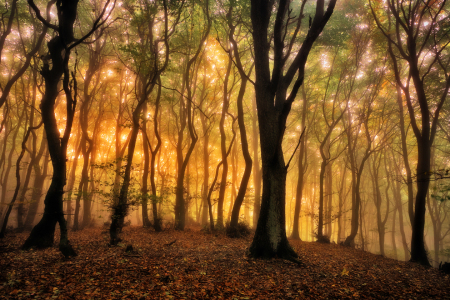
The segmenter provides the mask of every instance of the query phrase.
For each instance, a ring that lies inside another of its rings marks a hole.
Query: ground
[[[426,268],[409,262],[400,262],[377,255],[336,245],[290,241],[303,263],[299,265],[279,259],[267,260],[248,259],[245,254],[252,237],[244,239],[230,239],[221,234],[213,235],[191,229],[184,232],[169,230],[160,233],[137,227],[125,227],[122,242],[118,246],[108,247],[109,235],[104,229],[96,228],[70,233],[70,239],[79,256],[66,260],[56,247],[50,249],[23,251],[19,249],[28,233],[10,234],[0,242],[0,298],[5,299],[224,299],[366,299],[450,299],[450,277],[432,268]],[[133,251],[126,251],[127,245],[132,245]]]

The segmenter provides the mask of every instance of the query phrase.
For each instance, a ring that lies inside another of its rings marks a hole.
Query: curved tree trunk
[[[221,139],[220,142],[221,147],[222,169],[221,179],[220,183],[218,200],[217,205],[218,205],[217,222],[216,224],[219,229],[224,227],[224,214],[223,209],[224,205],[225,193],[227,184],[228,170],[227,150],[226,143],[225,122],[226,116],[228,112],[229,102],[228,98],[230,95],[228,89],[228,84],[230,76],[232,64],[232,60],[229,56],[227,68],[224,81],[223,95],[223,99],[221,117],[219,126]]]
[[[245,169],[233,207],[231,215],[230,224],[231,231],[232,229],[237,227],[240,213],[239,212],[245,197],[253,166],[253,162],[249,150],[246,128],[245,127],[244,116],[243,101],[249,76],[253,69],[253,64],[250,68],[248,74],[245,74],[243,68],[239,52],[237,43],[234,38],[234,32],[235,28],[231,23],[231,18],[229,18],[229,23],[228,25],[230,29],[229,35],[229,39],[233,47],[233,53],[231,53],[230,62],[233,56],[234,56],[240,74],[241,82],[240,88],[237,99],[238,118],[238,122],[240,133],[242,151],[245,163]],[[230,15],[231,15],[233,7],[230,6]],[[256,200],[256,193],[255,195],[255,202]]]
[[[230,228],[236,228],[238,224],[241,206],[244,200],[251,174],[252,170],[252,159],[249,150],[246,131],[244,122],[243,99],[245,92],[247,80],[241,77],[241,85],[237,101],[238,111],[238,123],[240,132],[242,151],[244,157],[245,165],[244,173],[242,177],[238,192],[233,206],[230,223]]]
[[[162,201],[157,201],[157,193],[156,182],[155,180],[156,176],[155,171],[156,157],[159,152],[161,145],[161,138],[159,132],[158,117],[160,114],[159,110],[160,108],[161,90],[161,86],[159,83],[158,88],[158,92],[155,104],[155,110],[154,114],[153,119],[154,132],[157,140],[157,143],[154,149],[151,149],[152,157],[151,155],[150,172],[150,176],[152,191],[152,204],[153,222],[154,229],[158,232],[162,230],[162,221],[158,215],[158,209],[157,204]],[[160,198],[162,195],[160,192]]]
[[[110,245],[116,245],[120,240],[118,236],[122,229],[124,221],[124,219],[128,212],[128,194],[131,178],[132,163],[139,131],[139,122],[141,113],[148,95],[141,95],[141,97],[133,112],[132,121],[132,129],[130,135],[130,141],[128,145],[127,159],[121,188],[116,200],[114,201],[113,214],[111,217],[110,234]]]
[[[64,217],[63,202],[64,187],[66,183],[66,168],[67,146],[72,126],[76,103],[76,97],[73,97],[69,83],[69,76],[68,64],[71,52],[69,46],[74,40],[73,31],[73,27],[77,14],[77,9],[78,1],[73,1],[57,7],[59,19],[59,26],[52,29],[57,29],[58,34],[51,39],[47,44],[51,61],[51,69],[48,61],[44,61],[44,65],[41,73],[45,82],[45,92],[41,101],[41,107],[42,119],[47,138],[49,152],[52,160],[53,170],[53,177],[48,191],[44,201],[45,205],[44,214],[41,220],[33,229],[30,235],[23,245],[23,249],[30,249],[31,247],[44,248],[52,246],[53,242],[56,223],[59,223],[60,231],[60,241],[59,248],[65,256],[72,256],[76,255],[68,239],[66,221]],[[65,131],[61,139],[55,114],[55,102],[59,92],[58,85],[64,74],[63,86],[66,96],[66,103],[67,117]],[[77,90],[76,81],[73,90]],[[30,0],[29,3],[33,5],[35,4]],[[31,6],[36,10],[38,8]]]
[[[197,60],[204,46],[206,40],[209,35],[212,22],[209,13],[209,2],[206,1],[202,11],[207,19],[207,23],[204,30],[201,34],[201,38],[193,56],[191,58],[188,54],[186,67],[183,76],[183,86],[182,91],[183,95],[180,98],[180,116],[181,126],[178,134],[177,151],[177,169],[178,167],[175,200],[175,230],[184,230],[186,222],[186,211],[184,195],[184,181],[186,169],[191,155],[197,142],[198,138],[194,125],[193,117],[195,108],[193,110],[191,102],[193,98],[192,87],[191,68],[195,67],[197,63]],[[183,135],[186,125],[188,128],[190,141],[188,149],[184,157],[182,152],[183,142]],[[187,91],[186,100],[184,94],[185,90]]]

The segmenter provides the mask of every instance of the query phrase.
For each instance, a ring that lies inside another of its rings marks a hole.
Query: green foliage
[[[431,188],[430,193],[431,198],[437,201],[442,202],[449,201],[450,199],[450,184],[448,183],[439,183],[435,186]]]

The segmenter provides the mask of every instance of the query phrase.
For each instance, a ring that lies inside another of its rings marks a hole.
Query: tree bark
[[[250,154],[247,137],[247,132],[245,127],[243,101],[249,76],[252,72],[253,66],[250,67],[248,74],[244,73],[243,67],[237,43],[234,37],[235,27],[232,23],[230,17],[228,22],[228,27],[230,28],[229,39],[232,45],[233,52],[230,61],[234,57],[241,79],[241,83],[237,99],[238,121],[242,151],[245,163],[245,167],[237,195],[233,207],[231,215],[230,226],[231,231],[236,228],[237,228],[240,214],[240,209],[245,197],[252,170],[252,166],[253,162]],[[233,7],[230,6],[230,15],[231,17]],[[255,195],[255,203],[256,201],[256,193]]]
[[[228,173],[228,166],[226,140],[225,126],[225,122],[226,116],[228,112],[230,91],[228,89],[228,85],[231,71],[232,63],[232,59],[229,54],[228,64],[224,80],[223,95],[223,99],[221,117],[219,126],[221,139],[220,141],[221,147],[222,169],[221,179],[220,183],[218,200],[217,205],[218,209],[217,220],[216,224],[219,229],[224,227],[224,220],[223,216],[224,214],[223,210]]]
[[[66,256],[75,256],[76,252],[72,248],[68,239],[67,228],[63,210],[63,201],[64,187],[66,183],[66,171],[67,147],[72,126],[76,103],[76,80],[74,85],[75,97],[72,93],[72,89],[69,85],[70,78],[68,66],[70,55],[70,45],[74,40],[73,26],[77,15],[78,0],[57,5],[58,15],[58,26],[51,27],[58,32],[47,44],[49,52],[48,56],[51,61],[51,69],[48,61],[44,59],[44,65],[41,73],[45,82],[45,92],[41,101],[41,112],[48,143],[48,147],[53,167],[53,177],[48,191],[44,201],[45,205],[44,214],[41,220],[33,229],[30,235],[23,245],[24,250],[32,247],[43,248],[52,246],[53,242],[56,223],[60,226],[60,240],[59,249]],[[63,77],[63,88],[66,95],[66,106],[67,118],[62,139],[59,132],[55,113],[55,102],[59,92],[58,84]],[[40,11],[31,0],[27,1],[38,15]]]
[[[45,180],[47,176],[48,172],[49,154],[47,150],[46,145],[45,133],[43,133],[43,136],[38,154],[36,156],[36,162],[33,166],[34,170],[34,181],[33,185],[31,198],[32,200],[29,206],[26,218],[24,224],[24,230],[31,230],[35,219],[40,202],[42,192]],[[42,171],[39,162],[42,159],[43,162]]]
[[[306,149],[307,133],[302,138],[300,145],[298,160],[298,177],[297,182],[295,204],[293,222],[293,230],[290,237],[292,239],[301,240],[299,232],[299,228],[301,207],[303,192],[304,180],[304,176],[306,169]],[[308,101],[304,86],[302,86],[303,105],[302,109],[301,130],[303,133],[306,128],[306,119],[307,107]]]
[[[142,126],[143,146],[144,159],[143,163],[144,165],[143,169],[142,182],[141,192],[142,196],[142,213],[143,227],[150,227],[151,223],[148,216],[148,181],[150,160],[149,143],[147,132],[147,118],[148,114],[147,109],[147,104],[145,104],[143,111],[143,122]],[[152,154],[152,161],[154,161],[154,158]],[[154,221],[157,222],[156,218]],[[156,196],[156,194],[153,195]]]
[[[304,78],[304,68],[309,54],[314,42],[322,31],[332,14],[336,1],[330,0],[326,13],[324,11],[324,1],[318,0],[316,6],[316,13],[303,44],[290,65],[285,67],[286,59],[289,55],[289,46],[284,54],[286,47],[283,38],[283,30],[289,5],[288,1],[280,1],[277,8],[273,35],[274,41],[273,70],[270,66],[270,51],[271,45],[268,41],[269,27],[274,4],[270,1],[263,1],[251,0],[251,18],[253,29],[253,35],[256,79],[255,84],[255,91],[260,132],[263,187],[261,209],[254,238],[249,250],[249,255],[253,257],[272,257],[277,256],[296,261],[298,256],[289,244],[286,236],[285,219],[285,201],[287,168],[284,158],[282,144],[287,119],[293,102]],[[298,71],[298,76],[288,96],[287,90]],[[301,22],[300,17],[297,24],[299,29]],[[288,69],[284,75],[283,69]]]
[[[151,152],[152,156],[151,155],[150,170],[150,176],[152,192],[152,203],[153,223],[154,229],[158,232],[162,230],[161,223],[162,221],[158,215],[158,210],[157,205],[161,200],[157,201],[157,193],[156,182],[155,180],[156,176],[155,171],[156,157],[160,150],[161,144],[161,139],[159,131],[158,118],[160,106],[161,92],[161,85],[158,85],[158,92],[155,104],[155,109],[153,119],[154,133],[157,140],[157,143],[154,149],[151,148]],[[160,197],[162,198],[162,193],[160,193]],[[158,80],[160,84],[160,79],[158,79]]]
[[[256,228],[259,217],[260,210],[261,204],[261,189],[262,177],[259,156],[259,136],[258,132],[257,115],[256,100],[254,97],[252,100],[252,137],[253,163],[253,177],[254,195],[253,218],[253,228]]]

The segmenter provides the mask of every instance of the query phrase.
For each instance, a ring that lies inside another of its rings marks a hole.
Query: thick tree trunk
[[[429,128],[423,128],[422,133],[422,140],[418,140],[418,151],[417,174],[417,191],[415,203],[415,212],[412,229],[411,250],[411,256],[410,260],[414,262],[418,262],[423,265],[429,266],[430,265],[425,247],[424,235],[425,221],[425,214],[426,196],[428,192],[430,176],[430,162],[431,144],[427,135]]]
[[[275,138],[267,138],[267,133],[261,136],[263,168],[263,183],[262,204],[259,218],[254,238],[249,250],[252,257],[270,258],[275,256],[297,258],[298,256],[289,244],[286,236],[285,219],[285,199],[286,177],[287,173],[280,145],[275,153],[271,154],[270,148],[262,145],[272,144],[278,140]],[[270,130],[268,125],[261,125],[264,123],[269,123],[268,120],[263,121],[260,117],[260,131],[266,133],[274,130]]]
[[[277,256],[295,260],[298,256],[289,244],[286,234],[285,209],[286,179],[287,171],[282,148],[282,138],[284,134],[286,117],[281,112],[273,111],[273,98],[267,89],[267,85],[261,82],[255,87],[256,97],[258,105],[258,116],[260,133],[263,181],[263,188],[260,214],[254,238],[249,250],[250,256],[255,257],[269,258]],[[283,95],[279,95],[284,99]]]

